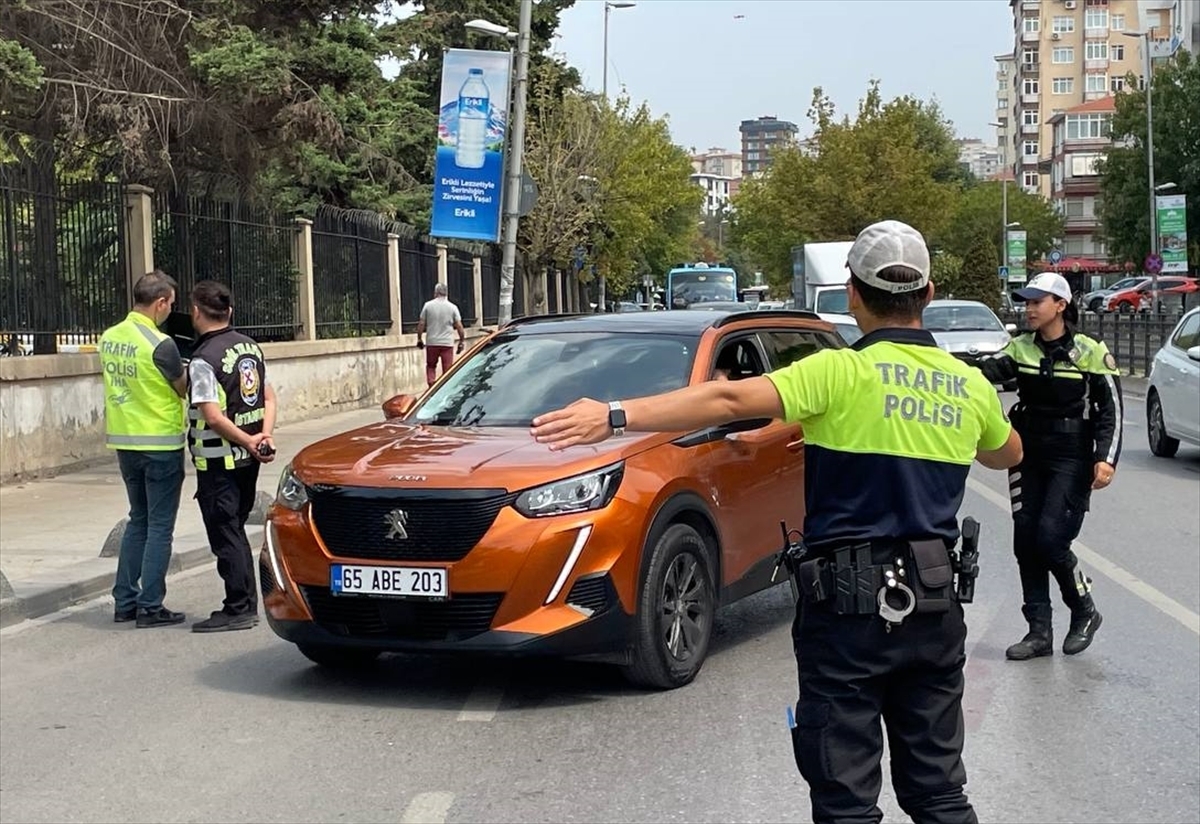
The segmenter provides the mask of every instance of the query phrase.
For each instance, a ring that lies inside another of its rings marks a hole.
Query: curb
[[[74,605],[96,599],[112,592],[114,570],[110,570],[78,581],[42,587],[30,586],[28,594],[0,599],[0,630],[27,620],[44,616]],[[186,550],[173,552],[168,569],[168,576],[216,561],[208,545]],[[247,534],[253,548],[261,537],[262,529],[248,529]],[[16,588],[21,589],[19,581]]]

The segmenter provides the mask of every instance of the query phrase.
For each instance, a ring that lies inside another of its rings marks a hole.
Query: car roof
[[[772,319],[820,320],[815,314],[806,311],[769,309],[756,311],[732,311],[718,310],[702,311],[672,310],[653,312],[588,314],[568,315],[542,315],[515,320],[504,329],[517,331],[521,334],[547,334],[588,332],[634,334],[676,334],[700,336],[708,329],[734,322],[764,323]]]
[[[981,306],[992,311],[987,305],[979,301],[956,299],[938,299],[930,302],[927,307],[937,306],[954,307],[964,307],[968,306],[977,307]]]

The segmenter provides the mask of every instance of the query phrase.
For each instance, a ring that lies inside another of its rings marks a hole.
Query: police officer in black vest
[[[256,342],[231,326],[233,306],[231,292],[225,285],[212,281],[197,282],[191,294],[191,315],[198,337],[189,367],[190,398],[188,443],[197,473],[197,497],[209,541],[226,591],[223,608],[191,626],[194,632],[216,632],[251,628],[258,624],[256,591],[252,552],[244,527],[254,505],[260,464],[274,460],[273,431],[277,404],[272,386],[267,382],[263,352]]]

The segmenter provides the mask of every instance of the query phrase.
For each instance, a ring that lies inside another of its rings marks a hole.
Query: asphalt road
[[[609,668],[593,664],[387,657],[365,674],[331,674],[312,666],[264,625],[242,634],[194,635],[182,627],[140,631],[111,623],[111,603],[101,602],[0,632],[0,821],[72,821],[709,822],[809,820],[807,796],[792,759],[784,714],[796,691],[788,627],[793,612],[783,587],[721,612],[711,657],[696,684],[670,693],[638,693]],[[964,509],[984,523],[983,576],[971,607],[967,698],[969,792],[984,822],[1200,822],[1200,548],[1200,450],[1186,448],[1168,462],[1149,456],[1139,421],[1129,421],[1127,453],[1112,488],[1096,497],[1078,549],[1092,573],[1105,624],[1093,648],[1081,656],[1006,663],[1002,650],[1024,632],[1001,473],[975,472]],[[211,567],[173,578],[167,604],[200,617],[219,604],[219,583]],[[888,790],[882,802],[888,821],[904,821]],[[1065,632],[1066,610],[1057,612],[1056,643]]]

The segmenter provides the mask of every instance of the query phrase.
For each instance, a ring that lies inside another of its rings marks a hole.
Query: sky
[[[960,137],[979,137],[993,143],[996,102],[995,56],[1012,50],[1013,28],[1008,0],[640,0],[634,8],[612,9],[609,20],[608,91],[615,96],[623,87],[635,102],[647,101],[656,115],[668,115],[674,141],[687,148],[723,147],[740,151],[739,122],[768,114],[799,124],[801,139],[812,132],[807,115],[814,86],[821,85],[840,113],[854,114],[871,78],[879,78],[885,100],[909,93],[921,99],[937,99]],[[582,73],[586,85],[598,91],[602,87],[604,0],[579,0],[562,15],[554,48]]]

